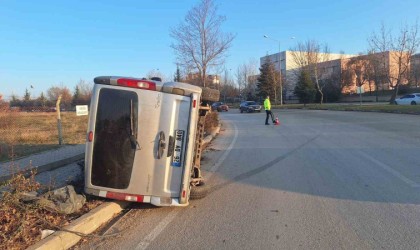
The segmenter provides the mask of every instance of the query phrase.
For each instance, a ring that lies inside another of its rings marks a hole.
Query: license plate
[[[172,161],[171,165],[176,167],[180,167],[181,165],[183,153],[184,134],[184,131],[182,130],[176,130],[175,133],[175,141],[174,150],[173,154]]]

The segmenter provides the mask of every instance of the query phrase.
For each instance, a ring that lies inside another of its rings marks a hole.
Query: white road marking
[[[420,184],[417,183],[409,179],[391,167],[380,161],[367,154],[368,153],[361,152],[363,155],[371,161],[375,163],[382,168],[388,172],[401,180],[405,183],[414,188],[419,188],[420,186]]]
[[[143,240],[139,242],[135,249],[138,250],[142,250],[147,249],[148,246],[153,242],[155,238],[159,236],[168,225],[174,220],[176,216],[181,210],[182,209],[174,209],[173,211],[169,212],[169,214],[161,221],[159,223],[152,231],[151,233],[146,236]],[[235,135],[234,133],[234,138],[231,143],[222,156],[210,169],[210,173],[207,175],[207,179],[211,179],[210,178],[215,171],[217,171],[220,166],[229,154],[233,147],[236,141],[238,136],[238,132],[237,128],[235,124],[233,124]]]
[[[182,209],[175,209],[169,213],[152,231],[149,235],[148,235],[137,245],[136,250],[142,250],[146,249],[149,245],[157,236],[161,234],[161,233],[173,220],[176,216],[181,210]]]
[[[231,143],[223,155],[219,159],[210,169],[210,173],[208,174],[207,175],[207,179],[210,179],[214,172],[216,172],[223,162],[226,159],[230,152],[233,148],[236,142],[238,136],[238,132],[237,128],[235,124],[232,124],[234,128],[234,137]]]

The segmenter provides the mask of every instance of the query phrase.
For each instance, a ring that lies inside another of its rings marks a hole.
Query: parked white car
[[[408,94],[401,97],[397,99],[396,99],[394,103],[397,105],[415,105],[420,104],[420,93],[411,93],[413,94]]]

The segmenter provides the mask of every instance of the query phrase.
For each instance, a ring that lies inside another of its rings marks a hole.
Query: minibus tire
[[[200,185],[196,186],[192,186],[191,188],[190,195],[190,199],[194,200],[195,199],[201,199],[205,197],[206,197],[210,190],[210,186],[204,184],[206,183],[202,182]]]
[[[220,95],[220,94],[219,90],[207,88],[202,88],[202,96],[201,94],[202,101],[213,101],[211,102],[219,101]]]

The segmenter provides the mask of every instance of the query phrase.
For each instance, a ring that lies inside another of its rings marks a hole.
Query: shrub
[[[219,116],[218,112],[212,112],[208,113],[205,120],[204,129],[206,133],[210,133],[211,132],[213,128],[217,127],[219,123]]]

